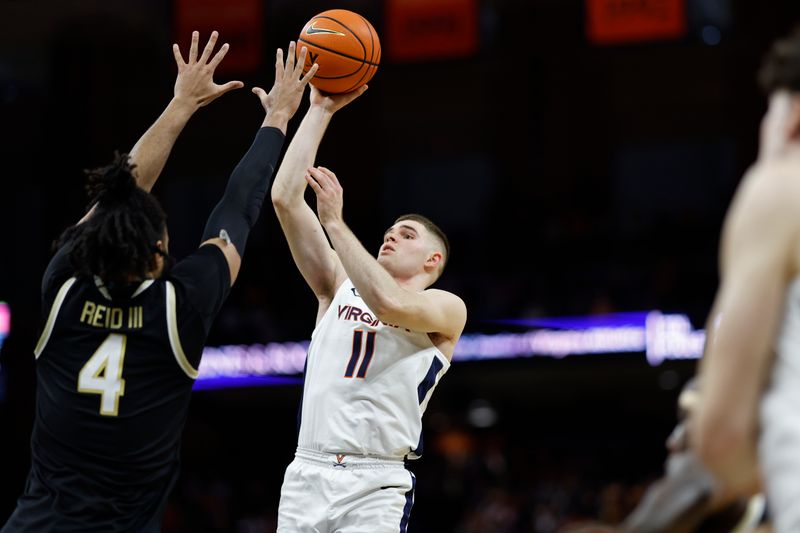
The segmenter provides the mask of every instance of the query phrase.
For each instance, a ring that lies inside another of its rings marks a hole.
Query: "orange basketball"
[[[372,25],[362,16],[354,12],[341,9],[335,9],[322,12],[311,18],[302,29],[298,42],[298,50],[303,46],[307,47],[308,53],[304,67],[304,73],[316,62],[319,66],[318,70],[310,83],[322,91],[330,93],[345,93],[355,90],[371,80],[377,70],[381,55],[381,47],[377,33]]]

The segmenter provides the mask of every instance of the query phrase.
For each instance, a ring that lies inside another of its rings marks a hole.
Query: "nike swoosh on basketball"
[[[315,27],[316,21],[307,29],[306,33],[309,35],[318,34],[331,34],[343,36],[346,34],[335,30],[323,28],[319,28]]]

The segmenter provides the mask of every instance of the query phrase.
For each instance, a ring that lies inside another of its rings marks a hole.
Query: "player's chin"
[[[380,253],[377,258],[377,262],[387,270],[391,271],[392,269],[393,261],[392,263],[391,253]]]

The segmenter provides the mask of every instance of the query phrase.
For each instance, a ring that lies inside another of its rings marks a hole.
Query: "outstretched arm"
[[[330,245],[316,215],[304,198],[307,185],[304,177],[307,168],[313,164],[320,143],[333,114],[366,91],[366,86],[351,93],[335,96],[324,96],[312,85],[311,90],[311,104],[284,156],[271,191],[273,205],[289,245],[292,255],[299,270],[324,307],[332,298],[338,285],[343,281],[345,275],[340,262]]]
[[[320,220],[328,234],[347,274],[357,289],[361,297],[382,322],[413,330],[439,334],[455,343],[461,334],[466,322],[466,306],[459,297],[446,291],[431,289],[420,292],[411,291],[401,286],[377,261],[363,246],[342,219],[343,191],[334,173],[324,167],[307,169],[306,179],[316,194]]]
[[[251,147],[233,171],[223,196],[209,217],[203,236],[203,245],[209,244],[218,246],[224,253],[230,269],[231,283],[236,280],[249,231],[256,222],[282,147],[288,122],[298,108],[304,89],[317,70],[316,64],[302,77],[302,70],[307,50],[304,46],[295,64],[295,43],[291,42],[284,66],[282,49],[277,51],[275,82],[269,93],[254,87],[253,92],[259,97],[266,112],[262,125]]]
[[[212,80],[215,70],[227,53],[229,46],[226,42],[212,58],[212,54],[218,38],[218,32],[213,31],[202,53],[198,59],[198,49],[199,33],[195,31],[192,35],[192,40],[187,62],[183,59],[178,45],[173,43],[173,52],[178,70],[173,98],[159,117],[135,144],[130,153],[131,163],[137,166],[134,171],[138,186],[149,192],[158,178],[177,138],[188,121],[197,109],[208,104],[229,91],[243,87],[242,81],[231,81],[219,86]]]
[[[133,172],[138,186],[149,192],[157,180],[179,135],[188,121],[197,109],[206,105],[225,93],[243,86],[241,81],[232,81],[219,86],[213,82],[213,73],[227,53],[229,46],[226,42],[209,61],[218,37],[218,32],[213,31],[199,60],[198,49],[199,33],[194,30],[187,63],[183,59],[178,45],[173,43],[173,52],[178,70],[173,97],[163,112],[137,142],[129,153],[130,161],[135,167]],[[81,219],[78,225],[89,219],[94,211],[93,206]]]

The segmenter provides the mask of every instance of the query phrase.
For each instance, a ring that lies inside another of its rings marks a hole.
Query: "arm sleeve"
[[[250,230],[257,220],[281,151],[285,137],[281,130],[271,127],[264,127],[259,130],[253,143],[232,173],[223,196],[210,215],[203,236],[203,241],[221,236],[234,244],[239,255],[243,257],[246,241]]]

